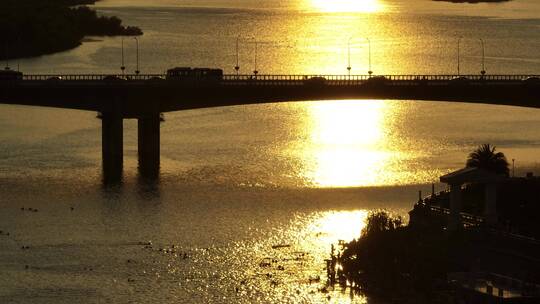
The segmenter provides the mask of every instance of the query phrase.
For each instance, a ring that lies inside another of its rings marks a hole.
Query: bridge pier
[[[102,155],[103,175],[105,183],[114,182],[118,182],[122,179],[123,163],[123,117],[117,114],[102,113]]]
[[[157,178],[159,174],[160,162],[160,113],[152,113],[137,118],[138,120],[138,155],[139,171],[142,176],[148,178]]]

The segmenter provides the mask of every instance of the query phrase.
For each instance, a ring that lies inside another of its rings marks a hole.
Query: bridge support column
[[[485,186],[485,206],[484,213],[486,224],[490,226],[494,226],[497,224],[498,218],[496,206],[497,200],[497,189],[495,183],[486,183]]]
[[[105,182],[117,182],[121,180],[123,167],[123,119],[119,114],[102,113],[102,154],[103,176]]]
[[[460,230],[462,227],[460,211],[461,212],[462,205],[461,188],[461,184],[458,183],[454,184],[450,184],[450,211],[448,223],[448,230],[453,231]]]
[[[160,160],[160,113],[153,113],[138,118],[138,153],[139,171],[141,176],[149,178],[157,178],[159,174]]]

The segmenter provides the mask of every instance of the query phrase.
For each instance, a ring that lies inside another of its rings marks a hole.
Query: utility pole
[[[348,54],[348,65],[347,67],[348,73],[349,78],[351,74],[351,68],[350,51],[350,42],[352,38],[353,37],[349,37],[347,42]]]
[[[482,68],[481,72],[480,72],[482,76],[486,74],[485,67],[485,47],[484,42],[482,38],[478,39],[480,40],[482,49]]]
[[[239,42],[240,36],[237,36],[236,41],[236,66],[234,68],[236,72],[236,75],[238,78],[239,74],[239,68],[240,70],[239,61]]]
[[[124,54],[124,39],[122,36],[121,41],[121,68],[120,66],[122,73],[123,77],[125,73]]]
[[[460,42],[462,38],[461,36],[460,36],[457,41],[457,74],[459,77],[460,73]]]
[[[369,66],[368,74],[371,76],[373,72],[372,73],[371,64],[371,43],[370,39],[366,37],[366,39],[368,42],[368,68]]]
[[[138,75],[139,75],[140,72],[139,67],[139,41],[137,37],[133,37],[136,42],[136,67],[135,74]]]

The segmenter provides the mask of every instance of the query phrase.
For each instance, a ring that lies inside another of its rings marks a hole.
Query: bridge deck
[[[531,75],[363,75],[225,75],[218,79],[167,79],[165,74],[118,75],[104,74],[82,75],[48,75],[24,75],[21,80],[0,80],[0,103],[20,104],[79,109],[104,112],[119,112],[126,117],[139,116],[149,112],[162,112],[210,107],[285,101],[298,101],[340,99],[396,99],[471,102],[536,107],[540,107],[540,76]]]

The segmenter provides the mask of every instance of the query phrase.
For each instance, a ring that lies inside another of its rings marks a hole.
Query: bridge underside
[[[383,99],[449,101],[494,104],[540,108],[540,87],[520,85],[487,85],[463,86],[455,85],[433,86],[429,85],[407,86],[368,86],[313,86],[297,85],[285,86],[281,85],[227,86],[189,86],[181,87],[162,84],[138,86],[122,85],[80,86],[59,84],[46,86],[15,86],[7,88],[0,87],[0,103],[42,106],[117,113],[123,116],[136,118],[150,112],[164,112],[212,107],[279,102],[343,99]]]
[[[169,83],[156,84],[133,85],[128,82],[117,84],[104,84],[91,86],[65,82],[41,85],[0,85],[0,103],[66,108],[100,112],[102,119],[102,145],[104,178],[105,182],[118,182],[122,176],[123,152],[123,118],[138,118],[138,138],[139,171],[143,177],[156,178],[159,174],[160,152],[160,113],[173,111],[213,107],[274,102],[346,99],[390,99],[413,100],[450,101],[518,106],[540,108],[540,86],[510,85],[505,84],[495,85],[418,85],[414,86],[384,85],[338,86],[278,85],[228,86],[224,85],[206,86],[174,86]]]

